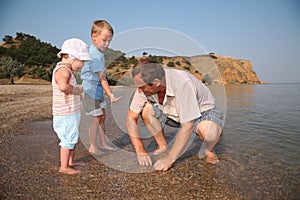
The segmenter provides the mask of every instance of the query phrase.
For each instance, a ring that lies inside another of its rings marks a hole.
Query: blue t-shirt
[[[102,86],[99,79],[97,72],[104,72],[104,65],[105,61],[104,58],[104,54],[98,50],[95,46],[91,45],[89,49],[89,53],[92,58],[92,61],[86,62],[85,63],[81,71],[81,78],[83,81],[82,83],[83,91],[92,98],[97,100],[101,99],[104,95]]]

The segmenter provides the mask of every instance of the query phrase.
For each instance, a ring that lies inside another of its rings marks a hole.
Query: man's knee
[[[222,129],[219,125],[212,121],[203,121],[199,123],[197,127],[196,132],[199,136],[201,141],[205,141],[203,140],[210,141],[219,141],[222,133]]]

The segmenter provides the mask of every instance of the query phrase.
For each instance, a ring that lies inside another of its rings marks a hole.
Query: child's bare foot
[[[155,150],[154,150],[153,154],[156,155],[158,155],[167,151],[168,150],[168,146],[163,146],[165,147],[161,147]]]
[[[79,173],[80,172],[70,167],[68,167],[63,169],[61,168],[60,167],[58,172],[70,175],[75,175]]]
[[[210,153],[206,153],[206,162],[212,164],[216,164],[220,161],[219,160],[217,156],[214,152],[208,152]]]
[[[107,144],[103,144],[105,145],[101,145],[100,148],[100,149],[105,150],[113,151],[117,150],[117,148],[109,145]]]
[[[91,154],[95,154],[100,155],[104,153],[103,151],[102,151],[98,148],[91,147],[90,146],[89,151]]]
[[[87,164],[83,162],[72,162],[74,163],[69,163],[69,166],[72,166],[70,167],[75,166],[84,166]]]

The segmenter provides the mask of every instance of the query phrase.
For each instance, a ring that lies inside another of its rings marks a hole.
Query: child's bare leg
[[[97,117],[97,118],[99,125],[98,129],[99,139],[99,147],[102,149],[109,150],[113,150],[117,149],[107,144],[107,142],[105,132],[105,117],[106,119],[105,109],[102,109],[103,115]]]
[[[97,136],[99,127],[97,117],[93,117],[95,116],[91,117],[90,125],[89,128],[89,132],[90,144],[89,151],[90,153],[99,154],[104,153],[98,148],[97,143]]]
[[[69,163],[70,156],[71,152],[71,150],[67,148],[61,147],[60,150],[60,154],[61,164],[59,170],[59,172],[71,175],[74,175],[79,173],[80,172],[70,167],[68,163]]]
[[[74,149],[70,150],[69,165],[69,166],[73,167],[71,166],[83,166],[87,164],[83,162],[76,162],[74,161],[75,151],[75,147],[76,147],[75,145]]]

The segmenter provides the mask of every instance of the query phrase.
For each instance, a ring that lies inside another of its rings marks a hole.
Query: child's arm
[[[103,72],[98,72],[98,76],[102,86],[104,90],[109,97],[111,101],[112,102],[116,102],[120,100],[121,98],[122,97],[115,98],[112,92],[111,91],[110,87],[105,76]]]
[[[59,89],[60,90],[66,94],[68,95],[69,94],[80,95],[82,92],[82,87],[80,86],[74,87],[70,84],[69,83],[70,76],[70,72],[62,67],[63,68],[58,69],[56,72],[55,76],[55,80],[58,85]]]

